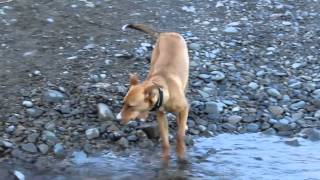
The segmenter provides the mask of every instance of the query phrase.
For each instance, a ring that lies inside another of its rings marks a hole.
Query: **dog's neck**
[[[153,108],[149,111],[155,111],[159,110],[159,109],[162,105],[163,104],[163,100],[164,96],[163,97],[163,92],[162,88],[158,88],[158,97],[156,102],[153,106]]]
[[[164,106],[168,100],[169,98],[169,93],[167,89],[167,87],[165,83],[161,78],[153,77],[147,80],[153,84],[155,84],[160,86],[162,87],[158,89],[157,100],[154,104],[152,110],[150,111],[155,111],[159,110],[162,111],[164,110]]]

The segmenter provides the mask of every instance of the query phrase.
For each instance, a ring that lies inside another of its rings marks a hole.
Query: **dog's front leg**
[[[168,134],[168,122],[165,113],[161,111],[158,111],[157,114],[157,119],[159,126],[160,135],[162,144],[162,159],[166,161],[169,160],[170,147],[169,143]]]
[[[184,160],[185,156],[185,140],[184,142],[185,136],[185,132],[187,128],[188,109],[188,108],[189,107],[185,107],[182,111],[178,113],[177,120],[178,129],[177,132],[177,144],[176,146],[178,158],[181,160]]]

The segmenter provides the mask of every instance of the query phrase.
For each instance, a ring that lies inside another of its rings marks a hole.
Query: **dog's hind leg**
[[[162,159],[166,161],[169,160],[170,147],[169,142],[168,133],[168,122],[165,113],[161,111],[158,111],[156,115],[157,115],[157,119],[159,126],[160,134],[162,145]]]

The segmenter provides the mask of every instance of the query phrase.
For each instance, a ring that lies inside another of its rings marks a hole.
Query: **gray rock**
[[[196,43],[191,43],[189,46],[190,49],[195,50],[200,50],[201,47],[200,44]]]
[[[123,137],[121,138],[119,138],[121,139],[117,141],[118,145],[119,145],[123,148],[128,148],[129,147],[129,143],[127,139]]]
[[[219,71],[212,71],[211,74],[211,79],[214,81],[220,81],[224,79],[225,77],[224,73]]]
[[[33,107],[33,103],[30,101],[26,101],[26,100],[22,102],[22,105],[25,107],[29,108]]]
[[[204,111],[209,114],[217,114],[223,111],[225,105],[224,104],[219,102],[215,102],[211,101],[212,102],[207,102],[205,103],[205,107]]]
[[[207,130],[207,128],[205,126],[201,125],[199,125],[198,128],[200,131],[201,132],[203,132]]]
[[[112,112],[109,107],[106,104],[101,103],[97,104],[97,105],[99,116],[99,118],[102,120],[114,120],[115,118]]]
[[[261,125],[261,129],[264,130],[265,130],[271,127],[271,125],[269,123],[265,122],[264,121]]]
[[[305,101],[300,101],[295,103],[294,103],[290,105],[290,108],[293,110],[303,109],[305,107],[306,103]]]
[[[258,84],[254,82],[250,82],[248,85],[248,87],[249,87],[253,90],[255,90],[259,88],[259,85]]]
[[[282,97],[281,93],[276,89],[274,88],[269,88],[267,91],[267,92],[269,95],[278,99],[281,99]]]
[[[217,125],[215,124],[209,124],[208,126],[208,130],[213,132],[217,131]]]
[[[320,110],[317,110],[314,115],[314,117],[320,119]]]
[[[196,129],[189,129],[188,132],[193,135],[199,135],[200,133],[200,131]]]
[[[24,151],[31,153],[37,153],[38,151],[37,152],[37,147],[32,143],[28,143],[26,144],[22,144],[21,147]]]
[[[285,141],[285,144],[292,146],[296,146],[294,147],[300,146],[300,144],[298,140],[296,139],[292,139],[294,140],[289,140]]]
[[[258,124],[254,123],[250,123],[248,124],[247,124],[246,128],[248,132],[255,133],[259,131],[260,126]]]
[[[47,154],[49,149],[49,146],[46,144],[40,144],[38,147],[39,151],[43,154]]]
[[[43,110],[36,108],[28,108],[26,111],[29,116],[34,118],[38,118],[39,117],[44,113]]]
[[[45,129],[51,131],[53,131],[54,130],[56,126],[54,122],[49,122],[45,124]]]
[[[242,120],[242,117],[238,115],[232,115],[228,117],[227,121],[232,124],[236,124]]]
[[[7,133],[13,133],[15,131],[16,127],[13,125],[11,125],[7,127],[6,126],[5,131]]]
[[[273,127],[279,131],[288,131],[292,129],[293,128],[289,125],[290,121],[289,120],[284,118],[285,119],[280,119],[276,124],[275,123]]]
[[[280,116],[284,113],[284,109],[280,106],[269,106],[269,108],[268,108],[271,113],[276,116]]]
[[[89,128],[91,129],[87,129],[85,133],[87,138],[90,140],[96,138],[100,136],[100,132],[99,132],[98,128]]]
[[[56,157],[59,158],[64,158],[66,154],[66,152],[62,144],[61,143],[57,143],[59,144],[54,145],[53,151]]]
[[[194,143],[193,139],[191,135],[186,135],[185,138],[185,144],[188,146],[192,146]]]
[[[308,129],[303,129],[301,132],[304,136],[311,141],[320,141],[320,130],[318,130],[315,128],[306,128]]]
[[[73,162],[78,165],[80,165],[86,163],[88,159],[87,158],[87,154],[83,151],[76,151],[72,153],[72,162]]]
[[[33,143],[34,143],[38,140],[36,139],[41,135],[38,133],[31,133],[33,134],[29,134],[27,138],[28,142]]]
[[[46,102],[50,102],[55,103],[61,102],[65,99],[65,95],[59,91],[55,90],[48,90],[44,92],[44,96],[43,97]]]
[[[229,123],[225,123],[222,125],[222,129],[223,128],[229,131],[235,131],[237,129],[236,126],[233,125]]]
[[[150,124],[146,125],[141,128],[146,134],[149,139],[154,139],[158,138],[160,133],[159,134],[159,129],[157,125],[158,124]]]
[[[87,45],[82,48],[86,50],[94,49],[96,46],[96,44],[91,43]]]
[[[46,130],[42,132],[42,140],[46,142],[47,144],[51,145],[55,145],[59,140],[53,132],[49,131],[46,131]]]
[[[263,134],[270,135],[275,135],[276,134],[276,130],[272,128],[270,128],[262,132]]]
[[[0,140],[0,147],[8,148],[12,148],[13,146],[14,145],[10,142],[5,140]]]
[[[227,27],[223,30],[223,31],[227,33],[237,33],[238,31],[239,30],[235,27],[231,26]]]
[[[212,76],[205,74],[200,74],[198,77],[201,79],[206,80],[210,78]]]
[[[132,142],[136,142],[138,139],[138,137],[134,134],[127,137],[128,142],[129,141]]]

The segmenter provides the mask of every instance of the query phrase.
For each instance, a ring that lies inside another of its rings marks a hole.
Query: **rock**
[[[182,9],[183,10],[187,12],[194,13],[196,13],[196,11],[194,7],[195,6],[183,6]]]
[[[26,111],[29,116],[34,118],[38,118],[39,117],[44,113],[43,110],[36,108],[28,108]]]
[[[155,124],[151,124],[153,125],[147,125],[142,127],[141,129],[145,132],[149,139],[154,139],[158,138],[160,133],[159,134],[159,129],[157,125]]]
[[[195,50],[200,50],[201,47],[200,44],[196,43],[191,43],[189,46],[190,49]]]
[[[24,174],[19,171],[15,170],[14,169],[13,173],[15,176],[17,180],[25,180],[26,179]]]
[[[51,145],[55,145],[59,140],[53,132],[45,130],[45,131],[42,132],[42,140],[46,142],[47,144]]]
[[[208,130],[214,132],[217,130],[217,125],[215,124],[209,124],[208,126]]]
[[[272,128],[270,128],[262,132],[263,134],[270,135],[275,135],[276,134],[276,130]]]
[[[225,77],[224,73],[219,71],[212,71],[211,74],[211,79],[214,81],[220,81],[224,79]]]
[[[26,101],[26,100],[22,102],[22,105],[25,107],[29,108],[33,107],[33,103],[30,101]]]
[[[290,108],[293,110],[303,109],[305,107],[306,103],[305,101],[300,101],[295,103],[294,103],[290,105]]]
[[[271,125],[269,123],[265,122],[264,121],[261,125],[261,129],[264,130],[265,130],[271,127]]]
[[[190,135],[186,135],[185,138],[185,144],[188,146],[192,146],[194,144],[193,137]]]
[[[55,90],[48,90],[44,92],[44,96],[43,97],[46,102],[54,103],[58,103],[63,101],[65,99],[65,95],[59,91]]]
[[[289,140],[285,141],[285,144],[292,146],[297,146],[295,147],[300,146],[300,144],[298,140],[296,139],[292,139],[294,140]]]
[[[70,114],[72,111],[70,105],[71,104],[63,104],[59,109],[60,113],[63,114]]]
[[[229,33],[237,33],[238,31],[236,27],[228,26],[230,27],[226,27],[224,30],[224,32]]]
[[[233,116],[229,116],[227,120],[228,122],[228,123],[232,124],[236,124],[242,120],[242,117],[238,115],[231,115]]]
[[[54,130],[56,126],[54,122],[49,122],[45,124],[45,129],[51,131],[53,131]]]
[[[269,108],[268,108],[271,113],[276,116],[280,116],[284,113],[284,109],[280,106],[269,106]]]
[[[45,144],[40,144],[38,147],[39,151],[43,154],[47,154],[49,149],[49,146]]]
[[[91,129],[87,129],[85,133],[87,138],[90,140],[96,138],[100,136],[100,132],[99,132],[98,128],[89,128]]]
[[[14,145],[10,142],[5,140],[0,140],[0,147],[8,148],[12,148],[13,146]]]
[[[123,137],[121,138],[119,138],[121,139],[117,141],[118,145],[119,145],[123,148],[128,148],[129,147],[129,143],[127,139]]]
[[[320,119],[320,110],[317,110],[314,115],[314,117]]]
[[[189,129],[188,132],[193,135],[199,135],[200,133],[200,131],[196,129]]]
[[[86,163],[88,159],[87,158],[87,154],[83,151],[76,151],[72,153],[72,162],[73,162],[78,165],[80,165]]]
[[[255,133],[259,131],[260,126],[258,124],[254,123],[250,123],[248,124],[247,124],[246,128],[248,132]]]
[[[21,147],[24,151],[31,153],[37,153],[38,152],[36,146],[32,143],[28,143],[26,144],[22,144]]]
[[[60,143],[56,144],[55,143],[53,150],[54,153],[57,158],[64,158],[66,154],[65,150],[62,144]]]
[[[307,129],[303,129],[301,132],[301,134],[303,134],[308,139],[311,141],[320,141],[320,130],[318,130],[314,128],[305,128]]]
[[[281,119],[276,123],[275,123],[273,127],[279,131],[288,131],[292,129],[292,127],[288,124],[290,123],[289,120],[284,118],[285,119]]]
[[[233,125],[229,123],[225,123],[222,125],[222,129],[223,128],[229,131],[235,131],[237,129],[236,126]]]
[[[94,49],[96,46],[96,44],[91,43],[83,47],[83,49],[88,50]]]
[[[278,99],[281,99],[282,97],[281,93],[276,89],[274,88],[269,88],[267,91],[267,92],[269,95]]]
[[[27,138],[28,142],[33,143],[34,143],[38,140],[36,139],[41,135],[38,133],[31,133],[33,134],[29,134]]]
[[[99,118],[102,120],[114,120],[115,118],[112,112],[109,107],[106,104],[101,103],[97,104],[97,105],[99,116]]]
[[[8,126],[6,129],[5,127],[5,132],[7,133],[11,133],[10,134],[14,132],[16,128],[14,125],[12,125]]]
[[[201,125],[199,125],[198,128],[200,131],[201,132],[205,132],[207,128],[205,126]]]
[[[250,82],[248,85],[248,87],[249,87],[253,90],[255,90],[259,88],[259,85],[258,84],[254,82]]]
[[[138,137],[134,134],[127,137],[128,142],[129,141],[132,142],[136,142],[138,139]]]
[[[221,107],[222,106],[218,104],[220,103],[214,102],[207,102],[205,103],[205,107],[204,111],[209,114],[218,114],[218,113],[223,111],[223,106]]]

